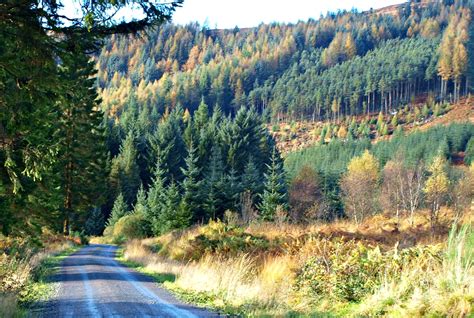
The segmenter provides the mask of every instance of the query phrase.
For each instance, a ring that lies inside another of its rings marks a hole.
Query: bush
[[[115,224],[113,228],[113,233],[114,239],[119,241],[132,239],[139,238],[143,238],[147,237],[150,233],[150,228],[149,223],[146,219],[144,215],[140,213],[134,213],[121,217]]]
[[[322,298],[332,297],[336,300],[358,302],[382,285],[384,278],[389,277],[395,280],[400,276],[404,268],[420,259],[436,258],[441,260],[441,254],[436,248],[432,247],[406,249],[401,251],[395,250],[383,254],[378,247],[372,248],[366,246],[359,242],[352,241],[346,242],[341,239],[333,241],[327,241],[323,252],[319,255],[309,258],[300,270],[297,277],[296,289],[312,300],[318,300]]]

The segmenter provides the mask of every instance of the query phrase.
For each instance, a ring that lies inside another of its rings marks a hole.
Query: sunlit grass
[[[183,300],[222,312],[247,316],[278,316],[297,317],[302,316],[329,317],[392,316],[397,317],[438,316],[467,317],[472,313],[474,294],[474,276],[472,262],[474,235],[471,227],[465,226],[451,230],[448,237],[449,223],[434,232],[430,230],[427,218],[422,214],[416,218],[414,228],[404,218],[397,225],[397,232],[391,233],[383,229],[395,220],[382,216],[377,216],[358,227],[346,221],[311,226],[263,224],[254,224],[244,229],[244,233],[221,224],[216,224],[168,234],[162,237],[128,242],[124,247],[122,258],[145,273],[155,273],[156,279]],[[329,295],[313,295],[298,289],[296,282],[303,266],[312,257],[339,257],[343,264],[345,255],[326,255],[330,250],[335,238],[358,242],[365,245],[369,252],[377,246],[382,248],[381,271],[386,271],[379,284],[367,292],[361,301],[353,302],[334,298]],[[400,239],[408,235],[415,237],[411,245],[401,246]],[[408,248],[403,261],[397,261],[398,250]],[[242,237],[249,242],[243,246],[233,242],[234,236],[238,243]],[[268,249],[259,248],[262,241]],[[398,270],[396,264],[405,264]],[[242,249],[240,253],[231,249]],[[208,238],[203,240],[202,235]]]
[[[15,257],[10,257],[6,255],[2,255],[0,259],[0,279],[1,283],[0,298],[0,317],[22,317],[28,315],[28,309],[40,301],[48,299],[57,288],[57,283],[52,283],[49,279],[58,269],[63,259],[75,251],[79,248],[70,241],[63,240],[63,241],[50,244],[44,249],[38,252],[30,250],[22,251],[22,255],[18,255]]]

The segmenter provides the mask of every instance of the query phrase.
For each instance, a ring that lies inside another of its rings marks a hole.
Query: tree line
[[[466,175],[470,178],[470,174],[449,164],[453,156],[460,153],[465,154],[464,161],[466,166],[472,165],[474,145],[474,125],[466,123],[446,126],[437,126],[426,131],[413,132],[407,135],[398,132],[389,140],[382,140],[372,145],[368,139],[350,140],[345,141],[337,139],[327,144],[317,145],[298,152],[289,154],[285,161],[285,167],[289,175],[289,196],[294,220],[317,219],[329,220],[344,216],[350,217],[359,223],[364,217],[384,210],[399,214],[409,211],[411,215],[421,207],[432,204],[434,217],[438,215],[440,203],[449,203],[463,211],[472,198],[472,184],[463,179]],[[442,175],[443,183],[435,185],[438,180],[436,174]],[[439,197],[432,193],[438,190],[442,191]],[[427,183],[431,175],[433,184]]]
[[[112,212],[108,224],[113,226],[121,217],[131,214],[143,226],[145,233],[158,235],[174,229],[184,228],[196,223],[202,223],[214,219],[223,219],[225,211],[241,211],[246,208],[246,218],[272,220],[278,207],[286,209],[286,179],[281,159],[276,149],[272,138],[263,124],[261,117],[254,109],[241,108],[234,117],[225,116],[219,108],[210,110],[203,100],[193,115],[179,107],[174,109],[160,118],[156,126],[152,128],[148,121],[130,123],[109,124],[110,129],[116,136],[125,135],[123,142],[117,141],[120,145],[118,152],[112,159],[109,181]]]

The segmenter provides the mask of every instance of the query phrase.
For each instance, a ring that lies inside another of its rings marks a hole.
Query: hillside
[[[377,122],[379,115],[374,113],[369,116],[364,115],[349,117],[339,122],[326,121],[326,122],[301,121],[281,122],[277,124],[268,124],[268,128],[277,143],[279,149],[283,155],[299,150],[303,149],[322,142],[328,142],[333,139],[341,139],[369,137],[375,142],[388,139],[394,134],[397,129],[406,133],[415,130],[426,130],[434,127],[438,125],[447,125],[451,123],[474,122],[474,102],[472,98],[463,98],[459,102],[451,104],[447,104],[442,107],[434,105],[425,107],[427,104],[426,97],[420,99],[410,107],[402,110],[393,115],[387,115],[382,117],[387,127],[385,131],[379,128]],[[367,124],[367,130],[364,134],[360,128]],[[424,108],[428,112],[427,115],[422,114]]]
[[[97,60],[99,82],[104,111],[117,118],[132,108],[147,108],[149,113],[161,114],[179,105],[193,113],[202,100],[213,109],[217,104],[225,114],[235,114],[240,107],[254,107],[269,121],[306,119],[323,120],[382,111],[386,114],[407,105],[418,95],[430,92],[442,100],[451,93],[456,100],[465,93],[466,78],[470,75],[465,56],[450,63],[455,42],[466,50],[472,41],[466,38],[470,15],[461,2],[436,2],[407,3],[379,10],[380,14],[345,12],[332,13],[319,19],[295,24],[274,23],[253,28],[226,30],[210,30],[196,24],[181,26],[168,24],[147,33],[147,38],[121,37],[114,36],[106,44]]]

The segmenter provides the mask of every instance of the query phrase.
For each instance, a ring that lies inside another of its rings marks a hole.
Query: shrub
[[[146,219],[144,215],[140,213],[134,213],[136,214],[131,214],[121,217],[116,223],[113,228],[113,235],[115,239],[119,241],[125,239],[145,238],[149,235],[150,231],[149,224]]]
[[[440,252],[436,248],[430,247],[406,249],[401,251],[395,250],[382,253],[378,247],[372,248],[366,246],[359,242],[352,241],[346,242],[341,239],[331,241],[327,241],[321,253],[308,259],[300,270],[297,277],[296,290],[316,302],[322,298],[332,297],[336,300],[358,302],[381,286],[386,276],[395,279],[400,276],[404,268],[420,259],[435,258],[441,260]]]

